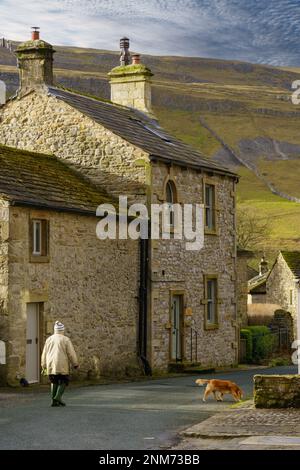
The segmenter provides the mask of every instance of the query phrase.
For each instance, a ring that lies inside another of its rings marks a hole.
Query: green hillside
[[[241,208],[252,208],[257,214],[258,219],[271,219],[271,231],[261,249],[300,249],[300,204],[274,194],[270,191],[268,184],[288,197],[300,198],[300,107],[291,103],[291,83],[300,78],[300,69],[278,68],[235,61],[181,57],[144,56],[142,61],[154,71],[153,92],[153,106],[162,126],[183,140],[200,150],[208,156],[234,168],[241,176],[238,188],[238,203]],[[55,47],[55,73],[56,81],[66,87],[109,99],[109,86],[106,73],[118,64],[118,53],[89,49]],[[7,51],[0,49],[0,78],[5,80],[11,93],[17,88],[17,76],[14,57]],[[244,164],[233,156],[237,156]]]

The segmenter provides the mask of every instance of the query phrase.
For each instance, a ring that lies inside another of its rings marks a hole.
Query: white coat
[[[68,375],[69,373],[69,362],[74,366],[78,366],[78,360],[74,348],[70,339],[61,333],[55,333],[47,339],[45,343],[43,351],[41,360],[41,364],[42,368],[47,370],[47,375],[59,375],[57,374]]]

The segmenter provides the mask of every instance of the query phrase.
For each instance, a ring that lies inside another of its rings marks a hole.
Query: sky
[[[132,50],[143,54],[164,55],[177,55],[231,59],[276,65],[300,66],[300,0],[46,0],[0,0],[0,37],[22,41],[30,38],[30,26],[40,26],[42,38],[53,44],[95,48],[111,50],[118,50],[119,40],[122,36],[130,37]]]

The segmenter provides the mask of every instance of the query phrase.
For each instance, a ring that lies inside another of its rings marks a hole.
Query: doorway
[[[26,380],[30,383],[35,383],[39,382],[40,376],[40,362],[39,327],[40,307],[40,303],[27,303],[27,314],[26,337]]]
[[[171,300],[171,360],[177,362],[182,361],[183,357],[183,295],[172,295]]]

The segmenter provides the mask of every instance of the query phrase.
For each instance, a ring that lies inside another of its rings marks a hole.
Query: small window
[[[47,257],[49,253],[49,222],[46,220],[42,220],[36,219],[31,221],[31,252],[32,258]]]
[[[293,303],[293,293],[294,293],[293,289],[290,289],[290,304],[292,307]]]
[[[218,282],[216,277],[205,276],[205,304],[206,308],[205,315],[205,324],[207,328],[213,327],[217,327],[218,323]]]
[[[38,220],[34,220],[36,221],[33,221],[33,249],[32,254],[34,255],[41,256],[42,254],[42,221]]]
[[[206,230],[213,232],[215,232],[216,228],[216,204],[215,189],[215,185],[209,184],[205,184],[205,195],[204,193],[205,201],[205,226]]]
[[[176,189],[174,184],[172,181],[168,181],[166,187],[166,201],[169,206],[170,210],[170,226],[173,227],[174,227],[174,223],[175,219],[174,216],[173,205],[177,202],[176,199]]]

